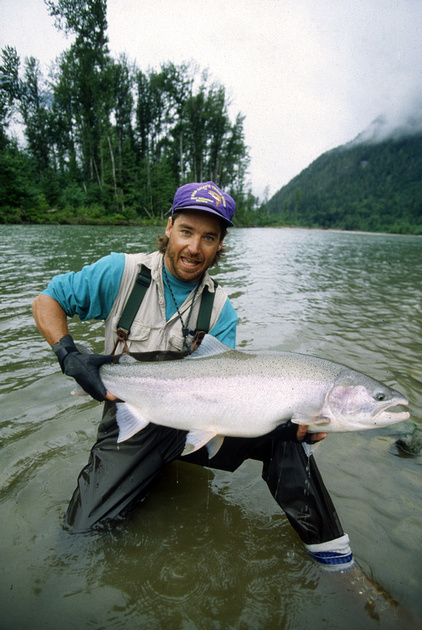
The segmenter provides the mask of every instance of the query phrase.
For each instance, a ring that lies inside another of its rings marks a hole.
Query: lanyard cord
[[[189,330],[189,324],[192,311],[196,296],[199,288],[200,282],[196,286],[188,316],[187,321],[185,327],[183,320],[170,284],[166,269],[163,263],[163,273],[166,284],[169,290],[175,306],[177,311],[178,316],[182,325],[182,332],[184,339],[184,344],[187,350],[190,352],[190,349],[187,343],[186,339],[188,335],[195,336],[196,331]]]

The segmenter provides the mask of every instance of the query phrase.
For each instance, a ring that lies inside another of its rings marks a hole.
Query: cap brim
[[[175,208],[172,208],[172,214],[177,211],[192,210],[196,210],[212,214],[219,218],[227,227],[234,227],[234,223],[228,219],[221,215],[222,214],[215,210],[207,207],[203,205],[192,205],[190,204],[186,206],[179,206]]]

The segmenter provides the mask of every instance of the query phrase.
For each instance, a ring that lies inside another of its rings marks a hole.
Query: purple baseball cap
[[[203,183],[189,183],[179,187],[175,194],[171,210],[172,214],[177,211],[181,211],[191,209],[205,211],[213,214],[220,218],[227,227],[234,225],[232,221],[235,210],[235,203],[231,196],[224,192],[215,184],[211,181]]]

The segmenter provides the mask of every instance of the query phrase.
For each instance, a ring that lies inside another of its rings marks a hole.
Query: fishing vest
[[[113,351],[118,335],[118,329],[121,325],[121,318],[137,280],[142,283],[142,277],[147,285],[142,292],[143,296],[140,306],[134,307],[135,313],[131,313],[129,319],[133,318],[127,338],[127,347],[132,352],[145,352],[159,350],[169,350],[180,351],[184,350],[184,340],[181,323],[177,311],[167,322],[165,310],[164,285],[162,277],[163,263],[163,256],[159,251],[151,254],[125,254],[125,265],[118,292],[110,313],[105,322],[105,353],[109,355]],[[196,329],[204,290],[214,297],[209,321],[209,330],[216,324],[226,301],[227,296],[220,286],[216,284],[206,272],[198,289],[192,309],[189,327]],[[194,296],[194,288],[179,309],[182,319],[186,321]],[[119,341],[114,352],[119,353],[123,351],[123,343]],[[148,270],[146,274],[140,274],[142,268]]]

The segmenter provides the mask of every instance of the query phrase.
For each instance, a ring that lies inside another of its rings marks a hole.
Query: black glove
[[[58,359],[63,373],[74,378],[84,391],[99,401],[103,401],[107,391],[102,382],[99,373],[99,368],[104,364],[112,362],[112,355],[99,355],[91,353],[87,354],[80,352],[75,345],[71,335],[67,334],[56,343],[52,347]]]

